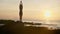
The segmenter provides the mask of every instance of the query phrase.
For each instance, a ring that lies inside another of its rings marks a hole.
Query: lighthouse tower
[[[22,22],[23,10],[23,5],[22,0],[20,1],[19,10],[19,14],[20,22]]]

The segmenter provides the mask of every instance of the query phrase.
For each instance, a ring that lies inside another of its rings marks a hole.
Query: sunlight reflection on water
[[[28,26],[37,27],[47,27],[49,30],[60,29],[60,24],[55,22],[51,23],[53,22],[49,23],[42,23],[42,25],[36,25],[24,24],[24,26]]]
[[[4,24],[0,24],[0,26],[4,26]]]

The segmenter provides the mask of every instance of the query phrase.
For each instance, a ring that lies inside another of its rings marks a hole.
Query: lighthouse
[[[19,10],[19,16],[20,22],[22,22],[23,10],[23,5],[22,0],[20,1]]]

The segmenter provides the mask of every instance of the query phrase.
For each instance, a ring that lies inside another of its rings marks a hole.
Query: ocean
[[[26,22],[35,23],[41,23],[41,25],[36,25],[24,24],[24,26],[28,26],[39,27],[47,27],[49,29],[60,29],[60,21],[28,21]]]

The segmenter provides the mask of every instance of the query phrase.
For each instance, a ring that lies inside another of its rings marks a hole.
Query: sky
[[[45,19],[54,20],[60,20],[60,0],[22,0],[23,2],[23,20],[24,20],[28,21],[26,20],[34,21],[47,20]],[[0,0],[0,19],[8,19],[15,20],[19,20],[19,6],[20,0]],[[48,14],[50,16],[49,17],[44,15]],[[51,13],[49,14],[47,13]]]

